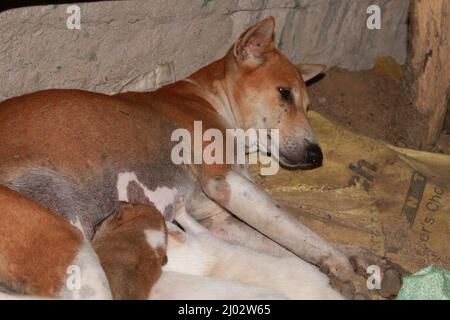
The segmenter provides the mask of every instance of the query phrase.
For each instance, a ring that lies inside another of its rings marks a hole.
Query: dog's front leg
[[[189,198],[186,204],[186,208],[190,215],[209,230],[214,236],[222,240],[231,244],[237,244],[254,249],[259,252],[279,257],[294,256],[294,254],[275,242],[252,227],[242,221],[228,211],[206,196],[204,192],[198,192]]]
[[[345,281],[354,279],[355,275],[352,265],[345,254],[299,222],[292,218],[283,210],[263,191],[256,185],[245,177],[231,170],[224,176],[218,176],[206,180],[204,184],[204,191],[207,195],[241,219],[262,233],[307,261],[323,267],[339,279]]]

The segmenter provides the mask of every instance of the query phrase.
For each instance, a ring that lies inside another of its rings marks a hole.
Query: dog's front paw
[[[370,289],[373,290],[377,290],[378,294],[385,298],[392,298],[396,296],[401,287],[403,276],[409,273],[399,265],[394,263],[385,257],[381,257],[365,249],[355,246],[338,246],[339,250],[344,253],[349,260],[356,274],[363,277],[366,284],[368,279],[373,273],[373,280],[374,282]]]
[[[401,267],[385,257],[381,257],[365,249],[355,246],[337,246],[336,252],[321,263],[320,269],[330,277],[331,283],[346,299],[363,299],[371,297],[376,297],[377,294],[384,298],[392,298],[396,296],[401,287],[403,276],[409,273]]]
[[[331,256],[323,261],[322,262],[319,269],[329,277],[331,286],[338,291],[339,291],[344,298],[350,300],[363,300],[370,299],[370,295],[362,277],[356,274],[350,261],[343,253],[339,252],[339,254]]]

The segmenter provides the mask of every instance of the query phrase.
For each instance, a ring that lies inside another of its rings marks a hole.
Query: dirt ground
[[[420,120],[420,116],[414,109],[412,102],[404,92],[402,85],[403,68],[388,59],[378,62],[373,70],[353,72],[335,68],[328,70],[325,76],[309,85],[309,95],[311,102],[311,109],[317,111],[336,123],[343,125],[347,128],[370,137],[383,140],[396,146],[420,149],[416,137],[418,133],[417,124]],[[428,151],[450,154],[450,135],[444,131],[437,145]]]

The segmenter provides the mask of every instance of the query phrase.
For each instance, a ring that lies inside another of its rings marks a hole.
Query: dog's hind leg
[[[186,204],[186,211],[202,225],[208,229],[211,234],[218,238],[231,244],[235,244],[251,248],[259,252],[268,254],[279,257],[291,256],[295,255],[247,224],[238,219],[225,209],[209,198],[202,192],[200,192],[190,197]]]
[[[284,257],[295,256],[294,254],[267,237],[229,213],[225,211],[223,213],[200,220],[199,222],[204,226],[216,237],[228,243],[247,247],[257,251],[263,253],[278,257]]]

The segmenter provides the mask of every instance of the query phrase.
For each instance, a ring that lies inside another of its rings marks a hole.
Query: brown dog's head
[[[250,128],[259,129],[279,129],[279,137],[278,152],[271,152],[274,156],[278,155],[278,159],[283,166],[291,168],[308,168],[320,166],[323,158],[321,149],[306,116],[309,100],[307,95],[305,82],[324,71],[325,65],[294,65],[280,52],[274,46],[274,34],[275,22],[273,17],[268,17],[244,32],[229,52],[226,58],[226,84],[230,92],[232,108],[239,126],[246,130]]]

